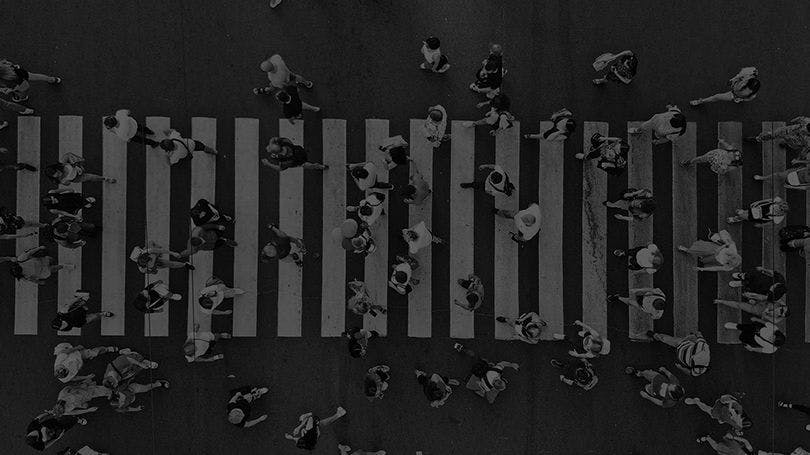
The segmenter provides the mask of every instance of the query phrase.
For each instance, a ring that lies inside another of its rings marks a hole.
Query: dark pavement
[[[508,71],[505,86],[524,131],[536,131],[536,124],[564,105],[581,121],[608,121],[614,135],[623,135],[626,120],[644,120],[674,101],[697,126],[698,152],[714,149],[717,121],[742,121],[744,137],[758,133],[761,121],[784,120],[809,112],[810,81],[803,72],[810,55],[807,2],[492,1],[287,0],[273,11],[264,0],[158,2],[13,0],[4,5],[5,56],[33,71],[63,76],[63,87],[35,86],[30,104],[43,118],[43,164],[57,161],[58,114],[85,116],[84,154],[91,163],[101,155],[101,124],[90,121],[119,108],[131,108],[135,117],[168,116],[177,130],[188,133],[193,115],[217,117],[221,150],[228,150],[235,116],[260,118],[262,146],[277,132],[278,107],[253,95],[251,89],[266,82],[258,63],[276,51],[295,69],[316,82],[303,99],[323,108],[322,118],[347,118],[349,158],[358,162],[364,154],[364,118],[389,118],[393,134],[407,133],[408,119],[424,117],[427,106],[442,102],[452,119],[477,119],[477,96],[467,88],[491,41],[503,44]],[[272,337],[276,307],[259,303],[259,337],[222,342],[226,361],[187,366],[180,352],[185,333],[185,305],[171,309],[170,337],[152,340],[136,335],[102,338],[96,325],[73,344],[130,346],[161,363],[154,376],[171,380],[173,388],[140,397],[144,412],[121,416],[103,405],[87,427],[72,430],[55,447],[89,445],[116,454],[298,454],[283,436],[307,410],[325,417],[342,404],[350,413],[324,432],[316,453],[333,454],[338,439],[358,448],[385,449],[391,454],[487,454],[622,455],[630,453],[672,455],[711,453],[693,441],[705,432],[720,437],[722,428],[695,408],[660,409],[638,397],[641,382],[624,376],[623,365],[672,367],[673,353],[661,345],[628,343],[626,310],[610,310],[611,355],[596,362],[600,383],[588,393],[561,385],[548,359],[564,354],[563,345],[494,342],[490,305],[477,317],[476,338],[466,344],[487,358],[520,363],[520,372],[507,372],[508,388],[492,407],[462,387],[443,408],[431,409],[413,378],[414,366],[464,379],[470,364],[451,350],[445,304],[448,252],[434,247],[434,337],[422,340],[406,338],[406,308],[391,305],[389,339],[373,340],[366,360],[349,359],[344,341],[319,338],[320,266],[307,267],[304,322],[302,339]],[[798,335],[774,356],[751,354],[739,346],[712,346],[712,369],[703,377],[683,382],[688,392],[709,401],[724,392],[745,391],[743,402],[755,425],[747,434],[756,447],[788,453],[798,444],[810,445],[804,419],[774,409],[776,399],[810,401],[806,386],[810,350]],[[55,284],[41,288],[39,336],[13,337],[13,283],[4,271],[0,279],[0,362],[5,367],[0,379],[0,439],[11,454],[33,453],[21,438],[29,419],[53,403],[61,385],[51,376],[53,347],[59,340],[47,325],[57,297]],[[269,420],[250,430],[237,430],[224,420],[228,388],[245,384],[266,385],[272,390],[253,409],[269,413]],[[764,84],[755,102],[690,108],[687,100],[720,91],[741,66],[757,66]],[[639,73],[631,86],[593,88],[591,61],[601,53],[631,49],[639,56]],[[565,315],[569,322],[580,315],[580,209],[575,205],[566,220]],[[447,232],[449,144],[435,155],[434,231]],[[656,148],[655,190],[662,203],[654,219],[656,232],[667,232],[669,221],[669,152]],[[453,66],[445,76],[419,72],[421,40],[429,35],[439,36]],[[716,226],[716,185],[713,173],[699,169],[698,233]],[[382,402],[368,403],[361,393],[364,370],[381,362],[392,366],[391,388]],[[799,327],[805,318],[804,259],[791,257],[788,262],[792,326]],[[521,155],[521,207],[538,192],[536,144],[524,142]],[[700,328],[714,342],[714,276],[701,275]],[[261,222],[277,220],[277,174],[261,174]],[[218,161],[217,201],[225,208],[233,207],[233,158]],[[192,203],[187,192],[172,200],[172,246],[185,243],[187,221],[180,216]],[[100,245],[84,247],[84,286],[99,296]],[[320,177],[307,173],[305,197],[309,214],[320,211]],[[566,160],[565,194],[581,194],[580,162]],[[495,142],[479,128],[475,164],[492,162]],[[476,250],[487,254],[493,243],[492,223],[487,217],[476,229]],[[144,163],[137,147],[129,147],[128,177],[131,182],[143,181]],[[741,241],[746,266],[755,266],[761,247],[752,230]],[[804,195],[792,191],[789,225],[804,221]],[[608,250],[626,245],[626,226],[610,223]],[[144,213],[143,191],[130,185],[127,204],[135,215]],[[320,143],[319,117],[306,117],[305,135],[309,144]],[[172,188],[189,187],[188,163],[172,169]],[[228,282],[232,273],[229,253],[218,253],[215,272]],[[14,179],[0,180],[0,202],[14,205]],[[390,235],[407,222],[406,209],[392,205]],[[537,252],[521,255],[521,272],[536,277]],[[127,334],[142,334],[142,317],[128,307]],[[623,268],[609,270],[611,290],[624,289],[627,278]],[[521,289],[521,310],[530,310],[538,292],[535,285]],[[475,264],[485,282],[492,279],[492,265],[479,253]],[[276,266],[261,266],[260,277],[273,290]],[[129,225],[128,244],[143,240],[143,225]],[[139,273],[129,268],[126,286],[133,294],[139,287]],[[8,131],[0,132],[0,145],[14,147],[14,121]],[[305,238],[320,243],[320,224],[305,226]],[[566,156],[582,148],[581,133],[566,142]],[[668,286],[671,268],[656,274],[656,287]],[[626,176],[608,182],[611,196],[623,189]],[[350,260],[347,277],[362,275],[362,263]],[[760,169],[755,158],[744,170],[745,182]],[[747,184],[744,199],[754,201],[760,188]],[[3,241],[0,254],[13,255],[14,242]],[[105,360],[97,360],[89,370],[101,377]],[[477,199],[476,214],[483,216],[489,206]],[[672,327],[669,313],[655,326]],[[671,239],[657,242],[664,252],[671,248]],[[98,187],[87,185],[89,194],[101,195]]]

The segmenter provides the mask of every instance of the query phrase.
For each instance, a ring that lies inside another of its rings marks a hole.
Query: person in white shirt
[[[381,216],[385,214],[383,204],[386,198],[385,193],[371,192],[355,206],[347,206],[346,209],[349,212],[356,212],[361,221],[370,227],[373,227],[376,222]]]
[[[724,327],[729,330],[736,330],[740,332],[738,337],[746,349],[753,352],[768,354],[774,354],[785,342],[785,335],[773,323],[757,317],[750,317],[750,323],[745,323],[725,322]]]
[[[126,109],[117,110],[114,115],[105,117],[103,123],[105,128],[123,140],[128,142],[143,143],[152,147],[156,147],[160,144],[156,141],[147,137],[156,135],[153,131],[144,125],[139,125],[135,119],[131,116],[131,112]]]
[[[426,71],[438,73],[444,73],[451,67],[446,56],[441,52],[439,39],[433,36],[431,36],[424,40],[421,52],[424,57],[425,61],[420,64],[419,68]]]
[[[483,189],[488,194],[492,196],[503,195],[507,197],[511,196],[515,189],[515,185],[511,182],[507,173],[502,167],[496,164],[483,164],[478,167],[479,170],[490,170],[484,182],[476,181],[459,183],[461,188]]]
[[[239,288],[228,288],[220,278],[212,277],[206,281],[206,287],[201,290],[198,300],[202,313],[212,315],[225,315],[232,314],[232,310],[221,311],[216,309],[225,299],[232,299],[246,292]]]
[[[608,302],[613,303],[623,303],[631,307],[634,307],[650,315],[653,320],[659,319],[663,316],[666,303],[666,296],[662,290],[658,288],[631,288],[629,291],[629,296],[625,297],[615,294],[608,297]]]
[[[349,170],[352,177],[360,190],[364,191],[372,189],[385,189],[390,190],[394,188],[390,183],[378,181],[377,167],[372,161],[367,162],[355,163],[345,165],[348,171]]]
[[[427,227],[423,221],[410,228],[402,230],[402,236],[409,248],[409,254],[413,255],[423,248],[428,246],[432,243],[441,244],[445,244],[446,241],[434,235]]]
[[[388,285],[401,295],[406,295],[413,290],[413,286],[418,285],[419,280],[412,277],[413,271],[419,267],[418,261],[410,256],[403,256],[397,255],[395,263],[391,266],[393,270]]]
[[[67,383],[73,381],[79,381],[93,377],[92,375],[84,376],[78,376],[78,373],[81,369],[85,360],[96,358],[98,355],[108,353],[117,352],[118,348],[114,346],[90,348],[85,348],[81,345],[74,346],[69,343],[59,343],[54,349],[54,356],[56,357],[54,363],[54,377],[63,383]]]
[[[728,83],[730,90],[713,95],[706,98],[700,98],[690,101],[691,106],[698,106],[707,103],[722,101],[731,101],[738,103],[750,101],[756,97],[761,85],[758,75],[758,70],[754,67],[745,67],[740,70],[739,73],[729,80]]]
[[[648,245],[637,247],[627,250],[617,249],[613,251],[614,256],[621,258],[626,258],[627,265],[628,269],[637,273],[645,272],[649,274],[654,274],[664,262],[663,254],[655,244],[652,243]]]
[[[185,158],[193,158],[193,152],[201,151],[213,155],[217,155],[217,151],[200,141],[189,138],[185,138],[177,131],[173,129],[169,129],[165,131],[167,138],[160,141],[159,146],[166,154],[170,165],[176,164],[181,160]]]
[[[531,239],[539,232],[540,228],[539,224],[540,218],[540,209],[538,203],[532,203],[529,207],[523,210],[516,212],[509,210],[493,208],[493,212],[497,216],[514,219],[518,233],[511,233],[511,238],[519,244],[523,244]]]
[[[441,142],[449,139],[450,135],[446,133],[448,116],[445,108],[441,105],[436,105],[428,107],[428,116],[425,121],[423,128],[426,138],[431,144],[433,148],[438,148],[441,144]]]
[[[652,131],[652,144],[661,144],[674,140],[686,132],[686,118],[681,111],[676,105],[667,105],[667,111],[663,113],[659,113],[654,115],[637,128],[629,128],[628,133],[632,135],[641,134],[642,131]]]
[[[748,209],[736,209],[736,215],[727,218],[727,222],[731,224],[747,221],[752,222],[755,227],[761,228],[773,224],[773,225],[780,224],[785,218],[790,209],[790,205],[779,196],[772,198],[768,198],[751,203]]]
[[[224,332],[215,334],[209,331],[200,331],[200,325],[195,322],[192,332],[189,332],[183,347],[184,355],[188,363],[199,362],[211,362],[225,358],[223,354],[207,355],[216,342],[221,339],[230,339],[232,334]]]
[[[254,89],[254,94],[269,94],[282,89],[290,85],[299,85],[304,87],[310,89],[314,86],[313,82],[296,73],[292,72],[279,54],[274,54],[260,64],[260,69],[266,73],[270,84],[268,87]]]

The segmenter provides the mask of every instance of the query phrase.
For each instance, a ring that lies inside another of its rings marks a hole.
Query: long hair
[[[17,76],[11,63],[6,60],[2,59],[0,62],[0,80],[7,82],[14,82],[17,80]]]

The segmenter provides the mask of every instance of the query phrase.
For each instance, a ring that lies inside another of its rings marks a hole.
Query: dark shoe
[[[394,189],[394,186],[392,184],[385,182],[377,182],[377,185],[376,183],[375,188],[381,189],[385,189],[390,190]]]
[[[19,103],[26,101],[29,99],[28,95],[23,95],[14,93],[11,97],[12,101]]]
[[[646,333],[647,337],[651,338],[649,339],[654,339],[655,332],[652,330],[648,330]]]
[[[463,188],[467,189],[468,188],[474,188],[474,182],[464,182],[460,184],[460,187]]]
[[[503,323],[505,323],[507,322],[505,317],[501,316],[497,316],[499,317],[496,317],[496,321]]]
[[[679,162],[680,166],[685,167],[690,167],[692,163],[691,164],[691,160],[683,160]]]
[[[612,294],[607,297],[607,302],[613,304],[611,303],[616,303],[620,302],[619,297],[621,297],[617,294]]]
[[[26,163],[17,163],[16,168],[19,172],[19,170],[24,170],[32,172],[36,172],[37,170],[38,169],[34,166]]]
[[[311,81],[306,80],[298,84],[308,89],[312,89],[314,85],[315,84]]]
[[[222,218],[227,222],[233,222],[235,218],[231,216],[226,215],[222,215]]]
[[[743,141],[747,143],[755,143],[759,142],[756,136],[749,136],[751,137],[747,137],[743,138]]]
[[[613,255],[617,257],[622,257],[626,256],[626,254],[625,250],[617,249],[613,251]]]
[[[187,270],[191,271],[195,270],[195,268],[192,264],[187,262],[186,264],[185,262],[185,266]]]
[[[54,81],[50,83],[54,85],[58,85],[62,83],[62,78],[60,77],[54,77]]]

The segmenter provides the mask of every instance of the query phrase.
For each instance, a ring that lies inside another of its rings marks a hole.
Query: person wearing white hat
[[[536,203],[532,203],[529,207],[523,210],[516,212],[509,210],[493,208],[495,215],[507,218],[513,218],[518,232],[516,233],[511,233],[512,240],[521,244],[530,240],[539,232],[540,228],[539,222],[540,220],[540,206]]]
[[[119,349],[114,346],[90,348],[85,348],[81,345],[74,346],[69,343],[65,342],[57,344],[53,351],[55,356],[54,367],[54,376],[63,383],[82,380],[86,378],[92,378],[92,375],[82,376],[78,376],[78,373],[81,369],[85,360],[93,359],[99,355],[118,351]]]
[[[403,238],[409,247],[409,252],[411,255],[416,254],[423,248],[428,246],[432,243],[441,244],[445,244],[446,241],[434,235],[426,226],[424,220],[416,225],[408,229],[403,229],[402,234]]]

